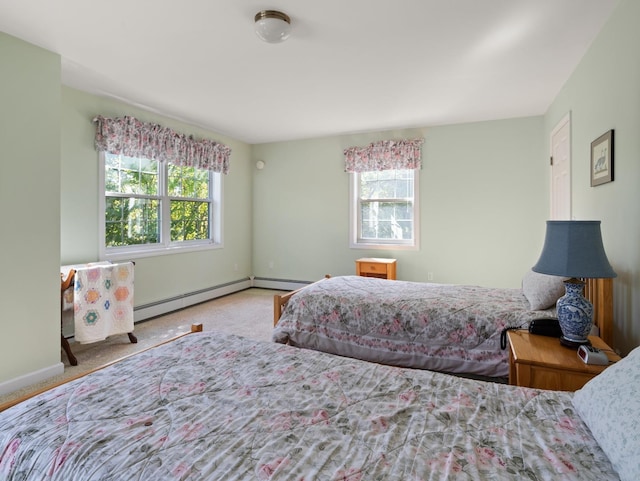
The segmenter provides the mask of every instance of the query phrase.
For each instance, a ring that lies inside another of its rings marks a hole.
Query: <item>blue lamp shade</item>
[[[580,278],[609,278],[617,277],[607,258],[603,245],[599,221],[547,221],[546,237],[541,255],[537,263],[533,266],[532,270],[539,273],[571,278],[565,282],[566,294],[558,300],[556,305],[558,318],[562,332],[561,343],[571,345],[577,345],[587,343],[593,320],[593,306],[582,294],[584,283]]]
[[[617,276],[609,263],[603,246],[600,225],[601,221],[547,221],[546,237],[540,258],[532,270],[540,273],[565,277],[582,278],[612,278]]]

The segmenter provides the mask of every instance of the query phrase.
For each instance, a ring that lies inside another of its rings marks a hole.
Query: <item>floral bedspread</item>
[[[453,479],[458,480],[618,480],[610,463],[572,407],[571,393],[543,391],[460,378],[435,372],[387,366],[268,342],[260,342],[214,332],[195,334],[138,355],[43,394],[0,413],[0,479],[7,480],[274,480],[336,481]]]
[[[555,308],[543,311],[532,311],[521,289],[501,289],[470,286],[395,281],[355,276],[345,276],[326,279],[306,287],[291,298],[273,332],[273,341],[371,361],[401,366],[503,378],[508,375],[508,351],[500,348],[500,332],[508,325],[528,327],[529,321],[536,318],[555,316]]]

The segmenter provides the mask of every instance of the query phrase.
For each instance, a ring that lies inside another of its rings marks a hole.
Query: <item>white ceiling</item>
[[[118,99],[252,144],[368,131],[389,130],[543,114],[606,21],[618,0],[275,0],[270,2],[251,0],[0,0],[0,30],[62,55],[62,83],[78,89]],[[282,44],[267,44],[258,39],[253,30],[253,15],[264,8],[282,10],[292,18],[292,36]]]

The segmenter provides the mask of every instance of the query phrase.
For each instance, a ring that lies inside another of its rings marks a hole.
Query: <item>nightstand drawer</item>
[[[550,390],[569,391],[575,391],[582,388],[587,382],[593,378],[596,374],[589,372],[565,371],[561,369],[557,369],[521,364],[515,364],[515,373],[517,385]]]
[[[562,346],[557,338],[530,334],[529,331],[509,331],[507,335],[509,340],[510,349],[509,384],[544,389],[568,391],[574,391],[581,388],[591,379],[603,371],[608,366],[592,365],[587,365],[578,358],[576,349]],[[595,336],[589,336],[592,345],[607,352],[610,362],[616,362],[620,359],[603,340]]]
[[[369,262],[361,262],[360,265],[360,274],[368,273],[379,274],[385,274],[386,276],[387,270],[387,265]]]
[[[364,258],[356,261],[356,273],[358,276],[373,277],[394,280],[396,279],[396,259],[372,258]]]

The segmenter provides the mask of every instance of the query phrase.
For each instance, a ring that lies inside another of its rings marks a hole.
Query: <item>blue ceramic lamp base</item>
[[[588,337],[591,331],[593,322],[593,305],[587,299],[583,297],[584,282],[578,279],[573,278],[564,282],[565,288],[565,295],[558,300],[556,305],[557,309],[557,314],[562,334],[560,341],[562,344],[572,347],[576,347],[582,344],[590,344]]]

